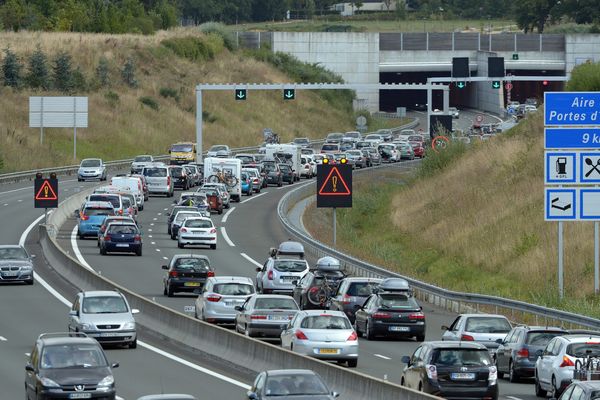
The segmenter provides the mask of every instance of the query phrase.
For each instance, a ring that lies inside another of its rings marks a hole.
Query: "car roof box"
[[[278,248],[271,248],[270,253],[271,257],[286,256],[296,256],[300,258],[304,258],[304,248],[302,244],[298,242],[292,241],[285,241],[280,244]]]
[[[325,272],[340,271],[341,269],[341,265],[340,261],[335,258],[328,256],[326,256],[319,259],[316,264],[316,269],[320,271]]]
[[[380,291],[391,292],[412,292],[412,291],[407,280],[400,278],[386,278],[380,283],[379,288]]]

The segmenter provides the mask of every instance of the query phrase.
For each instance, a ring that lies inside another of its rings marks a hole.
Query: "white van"
[[[142,184],[140,179],[138,178],[122,176],[111,177],[111,185],[121,188],[127,189],[135,196],[136,202],[140,211],[142,211],[144,207],[144,196]]]
[[[164,194],[168,197],[172,197],[174,192],[174,184],[167,166],[162,163],[154,163],[154,164],[143,167],[142,174],[146,179],[149,193],[157,193]]]
[[[301,165],[301,158],[302,156],[300,147],[292,144],[266,144],[266,155],[265,159],[269,160],[273,160],[277,158],[284,160],[284,162],[291,164],[294,175],[294,181],[300,181]]]
[[[230,194],[231,200],[239,202],[241,198],[241,160],[236,158],[223,158],[209,157],[204,159],[204,183],[225,183]],[[219,176],[220,172],[226,176],[230,175],[236,179],[233,179],[231,185],[226,182],[222,182]]]

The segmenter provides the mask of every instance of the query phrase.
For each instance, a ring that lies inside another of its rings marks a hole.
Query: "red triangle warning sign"
[[[319,190],[318,194],[328,196],[346,196],[351,195],[351,191],[340,173],[337,167],[333,167],[330,171]]]
[[[58,197],[49,181],[45,179],[40,189],[35,196],[35,200],[58,200]]]

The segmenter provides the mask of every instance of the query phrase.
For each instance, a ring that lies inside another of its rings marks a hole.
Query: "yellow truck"
[[[181,165],[195,162],[196,158],[196,144],[191,142],[177,142],[179,143],[172,144],[169,151],[170,157],[170,165]]]

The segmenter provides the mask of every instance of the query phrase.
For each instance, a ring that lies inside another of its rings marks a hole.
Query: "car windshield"
[[[373,292],[373,288],[377,287],[379,283],[373,282],[354,282],[349,285],[346,295],[351,296],[356,296],[365,297],[370,296]]]
[[[301,323],[301,328],[312,329],[352,329],[352,328],[348,319],[344,317],[337,316],[321,315],[316,316],[309,316],[303,319]]]
[[[197,212],[180,212],[176,215],[175,220],[179,222],[185,220],[186,218],[193,217],[197,217],[201,215]]]
[[[432,363],[438,366],[491,366],[491,360],[488,351],[485,349],[440,349],[432,355]]]
[[[306,138],[295,138],[294,141],[294,143],[300,143],[304,144],[305,143],[309,143],[309,140]]]
[[[329,393],[325,385],[315,375],[302,374],[304,375],[285,375],[269,376],[266,381],[265,390],[265,394],[270,397],[282,396],[305,395],[328,395]]]
[[[239,155],[235,157],[239,159],[240,159],[242,163],[250,163],[254,162],[254,160],[252,156],[239,156]]]
[[[351,150],[347,152],[348,155],[361,156],[362,156],[362,152],[358,150]]]
[[[137,234],[139,233],[137,227],[134,225],[130,224],[124,225],[126,224],[112,224],[109,228],[108,233],[113,234]]]
[[[191,228],[212,228],[213,226],[212,222],[210,220],[198,219],[190,219],[185,222],[185,226]]]
[[[328,139],[341,139],[344,135],[341,133],[332,133],[327,136]]]
[[[388,294],[381,294],[379,297],[379,307],[387,309],[418,309],[419,306],[415,299],[404,294],[398,293]]]
[[[281,164],[280,166],[280,170],[283,171],[287,172],[291,170],[290,166],[289,166],[286,164]]]
[[[291,298],[261,298],[257,299],[255,305],[254,309],[278,309],[293,310],[297,310],[298,308],[294,300],[290,297]]]
[[[114,213],[113,209],[94,207],[87,207],[85,208],[84,209],[83,214],[87,216],[105,216],[114,215]]]
[[[83,313],[92,314],[127,313],[128,309],[127,305],[122,297],[118,296],[105,296],[85,297],[84,295],[82,306]]]
[[[324,145],[322,146],[322,150],[329,151],[333,151],[338,150],[338,145],[334,144],[329,144],[331,145]]]
[[[148,162],[152,161],[152,157],[150,156],[137,156],[134,158],[134,162]]]
[[[23,248],[19,247],[14,247],[12,248],[0,248],[0,260],[20,260],[20,259],[24,260],[28,259],[28,256],[26,252]]]
[[[580,358],[587,356],[600,356],[600,338],[596,337],[584,343],[573,343],[568,345],[566,350],[566,354],[571,356]]]
[[[358,138],[360,137],[360,133],[358,132],[346,132],[345,136],[347,137],[354,138]]]
[[[88,200],[91,201],[101,201],[110,202],[113,206],[115,208],[120,208],[121,206],[120,196],[119,195],[97,194],[91,194]]]
[[[99,160],[83,160],[81,163],[81,167],[100,167],[101,163],[101,161]]]
[[[210,265],[208,259],[203,258],[189,257],[181,257],[176,260],[173,265],[175,269],[180,270],[184,270],[194,272],[204,272],[210,269]]]
[[[490,317],[469,317],[467,321],[465,330],[468,332],[479,333],[506,333],[511,330],[511,326],[509,322],[504,318]]]
[[[307,265],[305,261],[297,260],[276,260],[274,263],[274,267],[277,271],[284,272],[301,272],[306,271]]]
[[[226,151],[228,150],[227,146],[223,145],[215,145],[211,147],[210,151]]]
[[[171,151],[174,152],[191,152],[192,150],[192,145],[188,144],[176,144],[171,146]]]
[[[377,135],[369,135],[364,139],[369,140],[381,140],[381,136]]]
[[[219,294],[223,295],[240,296],[245,296],[250,295],[254,293],[254,286],[249,284],[235,283],[222,283],[220,284],[215,284],[213,288],[213,292]]]
[[[171,167],[171,176],[176,175],[181,175],[183,170],[183,168],[179,167]]]
[[[263,165],[265,166],[264,167],[265,171],[270,172],[272,172],[276,170],[276,168],[274,164],[267,163]]]
[[[150,177],[167,177],[167,169],[165,168],[145,168],[143,172],[145,176]]]
[[[538,346],[546,346],[549,341],[553,338],[557,336],[561,336],[566,334],[565,332],[549,331],[544,332],[531,332],[527,333],[526,339],[525,343],[528,344]]]
[[[78,344],[76,345],[49,345],[44,347],[41,356],[41,369],[82,368],[107,367],[107,361],[99,345],[89,344]]]

